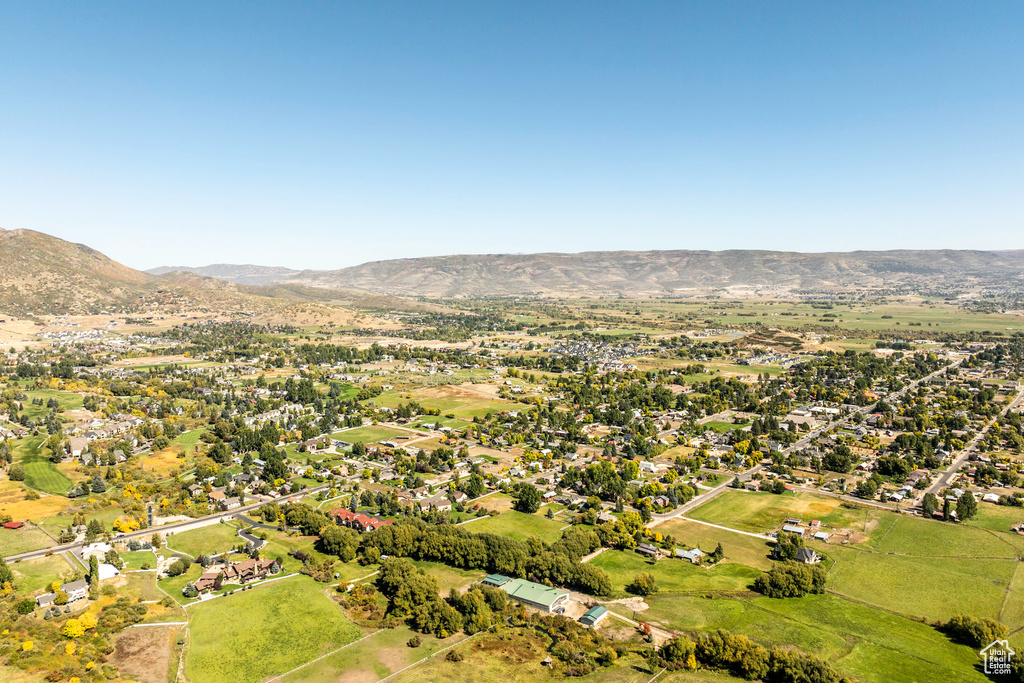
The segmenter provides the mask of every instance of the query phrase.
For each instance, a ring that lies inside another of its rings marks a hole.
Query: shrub
[[[648,572],[644,572],[635,576],[633,580],[626,588],[627,591],[639,596],[648,596],[656,593],[658,589],[655,577]]]
[[[415,635],[410,638],[407,642],[408,647],[413,648],[418,648],[422,644],[422,640],[419,635]]]
[[[464,657],[461,653],[456,650],[452,649],[446,654],[445,659],[451,662],[459,662],[463,661]]]

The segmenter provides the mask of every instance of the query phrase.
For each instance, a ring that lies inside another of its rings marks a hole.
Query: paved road
[[[146,539],[157,533],[178,532],[207,525],[213,521],[229,518],[244,512],[256,510],[268,501],[260,501],[231,510],[217,513],[203,517],[118,535],[117,540],[129,540],[133,538]],[[5,558],[7,562],[33,559],[70,550],[79,550],[84,546],[83,541],[51,547],[10,556]],[[296,501],[307,495],[311,494],[330,488],[330,483],[316,487],[308,489],[276,499],[278,503]]]

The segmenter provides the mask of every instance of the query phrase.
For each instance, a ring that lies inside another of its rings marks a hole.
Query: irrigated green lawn
[[[30,399],[24,402],[24,413],[34,419],[48,415],[50,410],[44,403],[50,399],[56,399],[65,411],[81,409],[83,402],[83,395],[76,393],[46,389],[34,389],[26,392]],[[33,405],[31,400],[38,397],[44,401],[43,405]]]
[[[561,538],[561,530],[566,524],[562,521],[546,519],[542,513],[530,514],[523,513],[513,510],[508,510],[496,516],[469,523],[465,528],[475,533],[487,532],[520,540],[524,540],[531,536],[535,536],[548,543],[552,543]],[[487,503],[492,499],[488,498],[480,503],[486,507],[491,507]]]
[[[285,579],[190,607],[191,618],[190,639],[186,669],[187,675],[194,683],[255,682],[285,672],[361,637],[363,632],[343,616],[340,610],[324,593],[324,586],[303,576]]]

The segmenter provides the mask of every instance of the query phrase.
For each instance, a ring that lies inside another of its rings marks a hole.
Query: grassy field
[[[384,440],[389,440],[397,436],[412,436],[413,432],[401,429],[383,426],[371,425],[337,432],[331,437],[351,443],[360,442],[366,444],[373,443]]]
[[[17,530],[10,530],[0,529],[0,556],[4,557],[49,547],[56,545],[54,541],[42,531],[32,527],[26,526]]]
[[[789,517],[802,518],[806,523],[815,518],[826,526],[836,528],[862,528],[871,521],[887,513],[867,507],[858,509],[842,507],[838,499],[809,493],[790,493],[779,495],[768,493],[733,490],[727,490],[713,499],[691,511],[688,515],[692,518],[745,531],[765,532],[778,528]]]
[[[156,567],[156,555],[151,551],[143,550],[141,551],[131,551],[119,553],[120,557],[125,563],[125,570],[137,570],[142,569],[142,564],[148,564],[148,568],[152,569]]]
[[[73,521],[73,515],[61,514],[49,516],[38,523],[52,535],[59,537],[61,530],[69,527]],[[88,512],[85,518],[89,521],[96,519],[102,524],[104,530],[112,530],[113,523],[119,516],[123,514],[123,510],[119,508],[111,508],[94,512]]]
[[[19,592],[29,594],[41,589],[48,585],[53,581],[59,579],[60,575],[68,572],[73,568],[60,556],[56,555],[9,564],[15,576],[15,583]]]
[[[882,518],[881,522],[871,533],[866,544],[881,552],[894,554],[936,557],[989,558],[1016,558],[1024,539],[1010,532],[997,532],[967,525],[952,524],[906,516],[888,516]]]
[[[176,601],[180,604],[187,604],[193,601],[183,596],[182,591],[186,584],[194,581],[199,578],[202,573],[203,569],[201,565],[197,563],[193,563],[187,571],[179,576],[160,579],[158,582],[159,587]]]
[[[743,564],[757,569],[766,570],[770,568],[771,562],[769,558],[771,549],[769,541],[712,527],[692,521],[678,518],[655,526],[655,530],[673,538],[678,543],[691,547],[698,547],[706,552],[712,552],[719,543],[723,546],[726,560]]]
[[[412,563],[422,569],[437,580],[440,594],[446,597],[451,589],[462,589],[480,581],[488,574],[481,570],[465,570],[448,566],[441,563],[416,560]]]
[[[223,552],[229,552],[239,544],[244,544],[244,540],[237,536],[238,528],[230,523],[218,523],[168,536],[166,540],[168,548],[196,557],[205,554],[215,554]]]
[[[542,513],[530,514],[523,513],[513,510],[509,510],[496,516],[469,523],[464,527],[475,533],[488,532],[520,540],[524,540],[531,536],[535,536],[548,543],[553,543],[561,537],[561,528],[566,525],[561,521],[547,519]],[[492,498],[486,498],[480,503],[485,507],[492,509]]]
[[[285,672],[363,636],[359,628],[344,618],[340,610],[324,593],[324,587],[305,577],[293,577],[191,607],[190,641],[185,672],[194,683],[229,681],[254,682]]]
[[[36,490],[62,496],[69,490],[73,483],[68,477],[59,471],[54,463],[49,460],[49,453],[39,452],[39,447],[45,439],[43,436],[25,438],[14,442],[13,455],[15,462],[19,462],[24,466],[25,477],[24,484]]]
[[[368,638],[352,645],[337,653],[324,658],[286,676],[282,679],[289,683],[355,680],[376,680],[387,676],[429,656],[461,638],[461,633],[443,641],[429,635],[417,634],[407,627],[401,627],[379,631]],[[422,644],[417,648],[408,647],[407,642],[415,633],[421,638]]]
[[[697,593],[746,591],[760,572],[756,570],[737,563],[723,562],[711,569],[706,569],[681,560],[665,559],[652,563],[644,556],[632,551],[607,550],[590,561],[595,566],[603,568],[609,575],[614,590],[619,597],[627,595],[625,588],[640,573],[647,572],[655,576],[659,592],[670,593]]]
[[[77,393],[48,389],[26,390],[30,400],[24,402],[24,414],[33,419],[44,417],[51,411],[45,404],[49,399],[56,399],[65,410],[77,410],[82,408],[83,402],[83,396]],[[31,400],[37,398],[42,399],[44,405],[32,405]]]
[[[995,618],[999,613],[1016,566],[1016,560],[998,559],[937,558],[893,555],[830,547],[829,554],[837,563],[829,573],[828,587],[839,594],[908,616],[933,620],[945,620],[959,613]]]
[[[975,652],[967,647],[955,644],[931,626],[832,595],[809,596],[797,599],[783,599],[732,597],[707,598],[681,595],[659,595],[650,598],[651,608],[642,613],[642,618],[676,629],[711,630],[721,628],[746,635],[765,646],[792,646],[826,659],[843,672],[859,680],[879,683],[927,681],[986,681],[974,667],[978,660]]]
[[[157,587],[155,571],[147,571],[145,572],[134,572],[126,573],[122,576],[126,584],[123,590],[128,594],[138,597],[141,601],[157,601],[166,597]]]

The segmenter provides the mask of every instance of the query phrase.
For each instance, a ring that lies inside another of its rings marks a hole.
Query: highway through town
[[[201,527],[257,509],[268,502],[292,502],[326,489],[330,488],[331,484],[326,484],[313,488],[307,489],[284,496],[278,499],[268,498],[233,509],[198,518],[116,535],[117,540],[125,541],[133,539],[148,540],[155,532],[164,535],[170,532],[179,532]],[[8,563],[38,558],[57,553],[80,550],[85,544],[84,542],[74,542],[14,555],[4,558]]]

